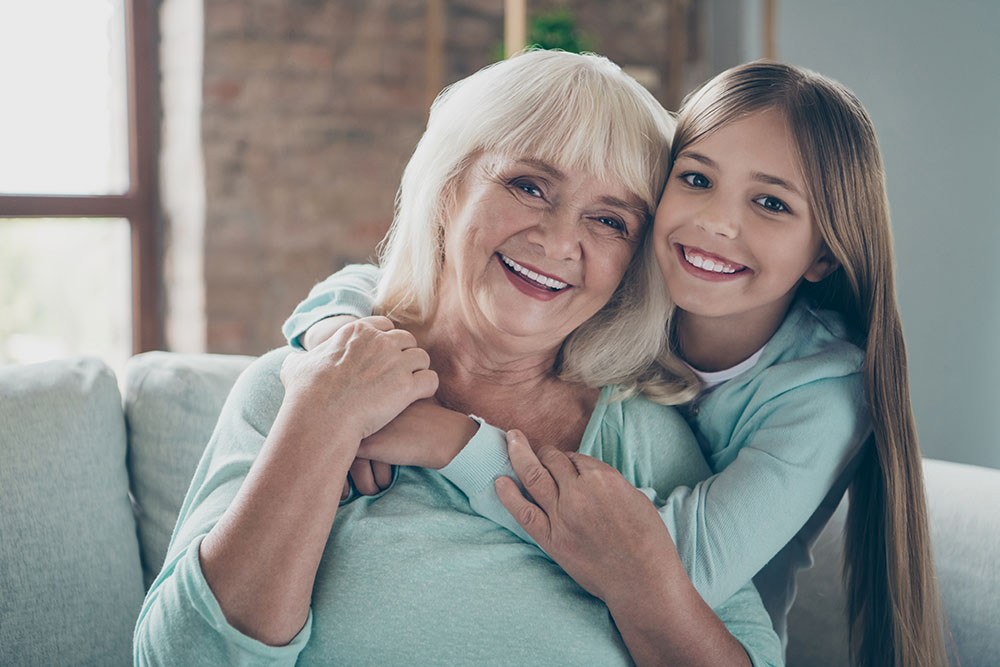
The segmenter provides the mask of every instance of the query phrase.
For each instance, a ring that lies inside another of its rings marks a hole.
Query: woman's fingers
[[[424,370],[429,368],[430,364],[430,356],[423,348],[415,347],[402,350],[402,357],[407,360],[408,365],[411,366],[413,371]]]
[[[556,501],[558,494],[558,488],[549,471],[541,462],[531,447],[523,433],[516,429],[507,432],[508,455],[515,472],[525,488],[530,497],[544,509]]]
[[[427,369],[417,371],[413,373],[414,391],[416,396],[413,400],[433,397],[437,392],[439,380],[437,373],[432,370]]]
[[[540,545],[547,544],[551,536],[551,524],[544,511],[525,497],[515,482],[510,477],[499,477],[495,483],[495,489],[502,504],[505,508],[524,530]]]

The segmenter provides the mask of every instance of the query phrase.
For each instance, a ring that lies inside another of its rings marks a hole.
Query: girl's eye
[[[707,177],[700,173],[694,172],[689,172],[681,175],[681,179],[685,181],[690,186],[698,188],[707,188],[711,187],[711,182]]]
[[[778,212],[776,213],[790,212],[786,204],[778,198],[771,196],[761,196],[753,201],[770,212]]]

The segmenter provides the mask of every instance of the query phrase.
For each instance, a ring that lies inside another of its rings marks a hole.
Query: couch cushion
[[[129,441],[128,463],[133,492],[138,508],[138,528],[143,564],[144,584],[148,587],[162,565],[179,510],[200,457],[210,437],[224,402],[238,375],[255,358],[247,356],[150,352],[133,357],[127,364],[125,372],[125,410]]]
[[[131,665],[131,635],[144,596],[135,524],[128,494],[125,429],[119,391],[112,371],[100,360],[88,358],[0,368],[0,641],[0,664],[72,664]]]
[[[936,570],[947,616],[958,656],[964,665],[994,665],[1000,652],[1000,571],[997,565],[1000,547],[1000,470],[982,467],[925,459],[924,468]],[[813,551],[815,566],[800,574],[798,596],[789,617],[788,665],[847,665],[846,626],[844,620],[844,596],[840,581],[843,530],[847,502],[840,507],[819,538]]]

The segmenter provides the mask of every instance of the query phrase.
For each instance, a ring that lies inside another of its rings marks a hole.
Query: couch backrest
[[[131,636],[144,594],[139,552],[125,466],[126,438],[118,385],[110,369],[98,359],[87,358],[29,365],[0,367],[0,611],[0,665],[131,665]]]
[[[963,666],[991,665],[1000,662],[1000,493],[1000,470],[929,459],[924,459],[924,469],[936,570],[955,650]],[[843,531],[847,504],[845,500],[820,536],[813,550],[814,566],[800,574],[798,595],[789,617],[788,664],[820,667],[848,665],[847,634],[844,612],[844,594],[840,582],[843,554]]]
[[[137,509],[138,534],[142,557],[144,584],[148,588],[162,566],[177,516],[194,472],[214,428],[224,402],[237,377],[254,358],[248,356],[151,352],[132,357],[126,366],[124,384],[125,400],[124,404],[129,446],[128,468]]]

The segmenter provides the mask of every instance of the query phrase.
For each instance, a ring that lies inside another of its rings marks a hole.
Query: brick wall
[[[205,179],[204,272],[206,350],[218,352],[258,354],[282,342],[279,325],[313,284],[346,263],[369,259],[391,220],[393,199],[402,169],[424,126],[427,106],[426,51],[427,2],[413,0],[206,0],[204,4],[204,51],[202,133]],[[618,2],[531,2],[531,12],[564,5],[574,8],[582,29],[594,36],[599,51],[635,71],[661,99],[667,3],[642,0]],[[489,63],[496,45],[502,41],[502,3],[498,0],[444,0],[443,84],[454,81]]]

